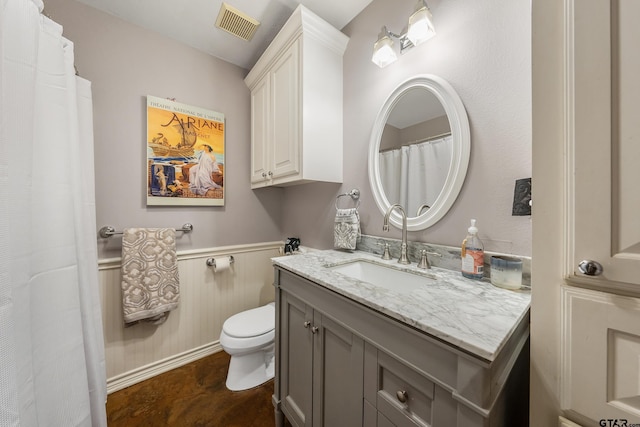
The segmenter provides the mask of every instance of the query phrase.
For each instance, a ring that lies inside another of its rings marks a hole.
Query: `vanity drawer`
[[[406,426],[432,426],[433,405],[435,389],[435,384],[415,371],[383,352],[375,350],[366,352],[365,361],[366,377],[372,379],[365,382],[365,399],[375,405],[378,413],[378,427],[390,425],[401,427]]]

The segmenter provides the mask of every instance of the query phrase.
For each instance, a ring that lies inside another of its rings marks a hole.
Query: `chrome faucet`
[[[404,264],[411,264],[407,256],[407,219],[405,211],[400,204],[394,204],[389,207],[386,213],[384,219],[383,227],[383,231],[388,232],[389,230],[389,218],[393,210],[397,208],[400,212],[402,217],[402,236],[401,253],[397,263]]]

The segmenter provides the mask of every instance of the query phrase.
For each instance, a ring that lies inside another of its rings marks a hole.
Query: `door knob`
[[[408,399],[408,393],[404,390],[400,390],[396,392],[396,396],[399,402],[400,401],[402,403],[406,403]]]
[[[598,276],[603,272],[603,268],[601,264],[596,261],[590,260],[582,260],[578,266],[578,270],[583,274],[590,276]]]

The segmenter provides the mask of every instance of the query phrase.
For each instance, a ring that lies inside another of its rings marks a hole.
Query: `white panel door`
[[[565,42],[567,161],[565,173],[567,202],[566,235],[566,283],[562,286],[561,387],[561,408],[572,418],[590,423],[609,426],[640,423],[640,297],[640,241],[640,168],[637,163],[640,159],[640,48],[640,26],[636,25],[640,12],[640,2],[636,0],[565,0]],[[583,260],[591,262],[582,269],[578,267]]]
[[[567,286],[563,290],[563,309],[566,314],[566,330],[563,339],[564,368],[562,373],[564,390],[563,401],[564,408],[598,422],[600,425],[612,427],[640,423],[640,298],[624,297],[609,293]],[[618,420],[616,424],[605,420]]]
[[[569,79],[573,78],[574,92],[569,98],[570,103],[569,120],[573,109],[573,126],[568,127],[572,133],[575,177],[574,186],[573,274],[580,281],[588,280],[590,284],[606,290],[617,289],[640,294],[640,48],[640,27],[637,22],[640,11],[640,0],[574,0],[569,3],[573,10],[573,46],[567,46],[574,51],[569,57]],[[578,264],[583,260],[592,260],[602,264],[602,273],[598,276],[588,276],[578,271]]]

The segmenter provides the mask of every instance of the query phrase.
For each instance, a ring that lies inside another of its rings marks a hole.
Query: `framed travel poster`
[[[151,96],[147,97],[147,205],[224,206],[225,149],[224,114],[198,107],[190,106],[166,99]]]

